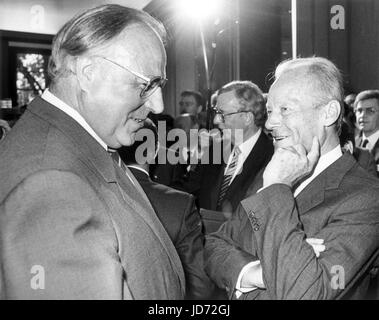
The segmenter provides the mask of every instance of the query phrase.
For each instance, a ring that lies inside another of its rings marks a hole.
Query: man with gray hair
[[[275,76],[276,80],[269,90],[267,106],[268,118],[266,126],[273,134],[275,151],[263,174],[263,186],[257,193],[242,201],[233,219],[227,222],[214,234],[209,236],[206,243],[206,269],[213,280],[229,292],[229,297],[238,297],[242,299],[333,299],[364,298],[367,293],[370,271],[379,255],[379,182],[360,167],[349,153],[342,153],[339,143],[338,133],[341,122],[343,94],[341,76],[335,65],[326,59],[314,57],[287,61],[278,66]]]
[[[49,72],[52,78],[51,87],[29,105],[25,113],[2,143],[0,154],[0,211],[1,257],[0,292],[2,298],[13,299],[182,299],[185,291],[183,271],[180,260],[170,239],[157,217],[142,188],[127,168],[115,156],[114,149],[134,143],[135,131],[140,129],[149,112],[160,113],[163,109],[161,88],[165,82],[166,53],[164,47],[165,30],[161,24],[146,13],[117,5],[102,5],[79,14],[64,25],[54,39]]]

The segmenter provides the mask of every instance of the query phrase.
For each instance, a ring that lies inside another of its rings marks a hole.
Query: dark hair
[[[181,97],[189,96],[193,96],[195,99],[198,106],[203,106],[203,97],[201,93],[197,91],[186,90],[181,92]]]
[[[233,92],[239,101],[240,107],[239,111],[252,111],[254,117],[255,125],[259,127],[263,127],[267,119],[267,114],[266,110],[265,101],[263,94],[259,87],[251,81],[234,81],[225,85],[220,89],[218,91],[218,96],[224,93]]]
[[[146,139],[139,141],[136,140],[131,146],[124,146],[118,149],[118,152],[121,158],[125,164],[136,164],[138,163],[136,159],[136,152],[137,148],[147,141],[147,138],[150,136],[146,136],[145,135]],[[154,136],[155,141],[154,142],[155,149],[154,151],[156,152],[158,148],[158,132],[157,128],[153,122],[153,121],[148,118],[144,121],[143,127],[139,130],[147,129],[152,131]]]
[[[359,102],[364,100],[373,99],[377,99],[379,103],[379,90],[371,89],[373,90],[366,90],[359,93],[356,97],[354,103],[354,109],[356,109]]]
[[[75,57],[80,56],[86,53],[90,50],[106,45],[111,40],[120,34],[126,27],[137,24],[148,26],[165,42],[166,36],[166,31],[162,24],[147,13],[142,11],[113,4],[106,4],[85,11],[77,15],[70,20],[61,28],[53,39],[52,54],[49,63],[48,72],[53,84],[60,77],[66,74],[68,70],[66,65],[68,57]]]

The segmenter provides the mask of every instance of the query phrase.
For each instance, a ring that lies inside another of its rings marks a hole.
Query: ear
[[[93,59],[92,59],[88,57],[80,57],[76,59],[75,69],[75,73],[77,77],[79,85],[83,91],[88,92],[91,86],[92,82],[94,78],[94,66]]]
[[[202,111],[203,107],[202,105],[199,105],[197,109],[197,112],[198,114]]]
[[[247,112],[249,113],[245,113],[246,119],[246,124],[249,124],[254,123],[254,116],[252,112]]]
[[[332,125],[336,122],[339,117],[342,110],[341,109],[340,103],[336,100],[331,100],[324,108],[324,117],[323,122],[324,120],[324,126],[328,127]]]

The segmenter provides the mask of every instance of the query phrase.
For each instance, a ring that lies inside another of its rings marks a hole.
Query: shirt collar
[[[82,126],[105,150],[108,150],[107,144],[104,143],[104,142],[95,132],[89,125],[83,117],[74,109],[68,105],[52,93],[47,88],[42,95],[41,98],[51,104],[55,107],[66,113],[66,114],[72,118]]]
[[[241,151],[240,156],[241,157],[245,160],[248,156],[253,148],[259,137],[261,133],[262,129],[260,127],[259,129],[255,134],[239,145],[238,146],[238,147],[240,150]]]
[[[132,165],[127,165],[128,168],[133,168],[137,170],[141,171],[147,175],[148,177],[149,175],[149,173],[144,169],[138,166]]]
[[[368,137],[363,133],[362,134],[362,141],[366,139],[368,140],[368,149],[371,151],[374,147],[379,138],[379,130],[376,131],[376,132],[372,134]]]
[[[337,145],[335,148],[320,157],[312,175],[301,183],[300,184],[295,190],[294,193],[294,197],[295,197],[310,183],[322,172],[328,167],[342,156],[342,151],[340,145]]]

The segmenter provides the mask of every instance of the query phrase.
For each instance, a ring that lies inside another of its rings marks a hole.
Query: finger
[[[306,150],[302,144],[296,144],[298,145],[294,145],[294,148],[299,155],[302,156],[306,157]]]
[[[320,252],[324,252],[326,248],[325,245],[312,245],[313,249],[316,251]]]
[[[324,243],[324,239],[314,238],[308,238],[305,240],[309,243],[318,244],[322,244]]]
[[[309,163],[310,167],[312,167],[312,169],[318,160],[320,155],[319,147],[319,143],[317,137],[314,137],[312,142],[312,146],[307,156]]]

